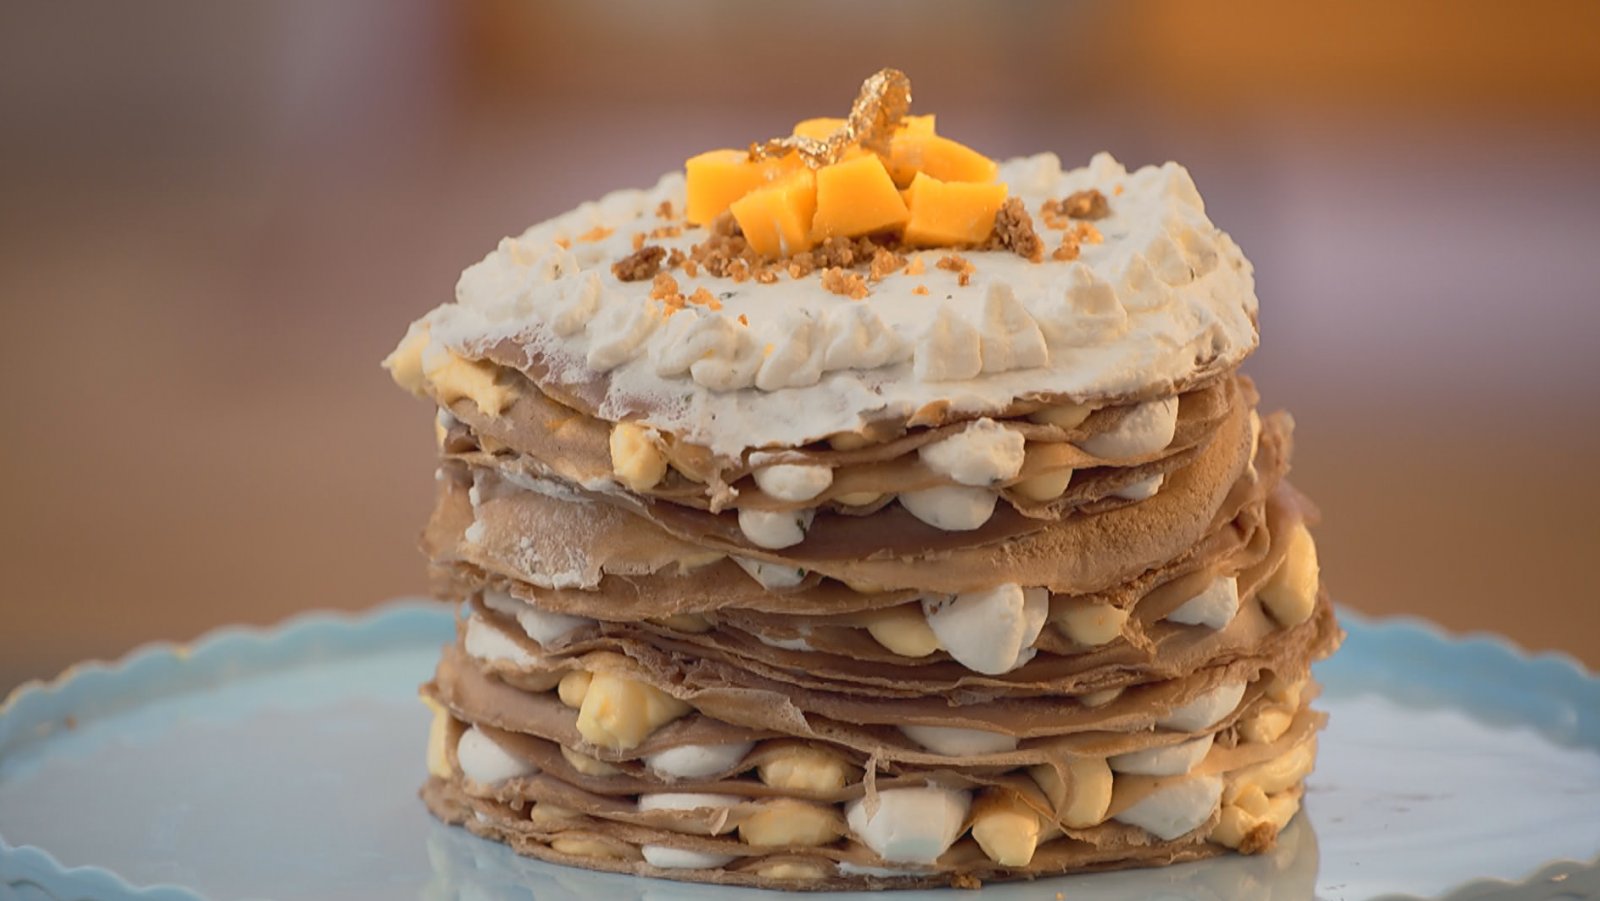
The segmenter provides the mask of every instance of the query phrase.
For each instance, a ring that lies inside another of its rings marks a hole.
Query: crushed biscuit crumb
[[[645,235],[642,233],[634,233],[631,238],[632,250],[636,252],[642,249],[645,243]]]
[[[742,325],[748,327],[749,324],[748,319],[746,314],[740,314],[736,320]]]
[[[969,873],[957,873],[952,875],[950,884],[954,889],[975,890],[981,889],[982,885],[981,881],[976,877]]]
[[[1276,845],[1277,831],[1275,824],[1268,822],[1263,822],[1251,829],[1244,837],[1238,849],[1244,855],[1254,855],[1264,853],[1270,850]]]
[[[1109,215],[1109,207],[1105,197],[1098,189],[1087,189],[1070,194],[1062,203],[1063,212],[1070,218],[1096,220]]]
[[[754,278],[757,283],[762,284],[774,284],[778,279],[778,273],[770,268],[762,268],[755,272]]]
[[[658,218],[669,220],[674,218],[673,206],[670,200],[663,200],[656,209],[655,214]]]
[[[668,268],[677,268],[683,265],[687,260],[687,256],[684,251],[678,248],[672,248],[669,253],[666,262]]]
[[[659,271],[661,264],[667,253],[665,249],[657,244],[642,248],[612,265],[612,272],[622,282],[641,281],[655,276]]]
[[[667,225],[652,229],[649,233],[649,238],[677,237],[682,234],[683,228],[678,225]]]
[[[924,285],[920,284],[913,288],[912,292],[914,295],[925,296],[930,293],[928,288]]]
[[[572,243],[568,238],[563,237],[554,239],[555,244],[564,249],[570,249]]]
[[[669,318],[676,312],[684,308],[686,299],[680,291],[676,279],[668,273],[663,272],[657,274],[654,278],[650,298],[662,301],[664,317]]]
[[[697,277],[699,273],[699,265],[693,258],[687,258],[682,263],[683,270],[688,277]]]
[[[1078,244],[1068,238],[1064,238],[1062,244],[1053,251],[1051,255],[1052,259],[1059,261],[1070,261],[1078,259],[1080,252],[1080,248]]]
[[[937,268],[954,272],[957,276],[959,286],[968,286],[971,281],[971,276],[976,272],[976,268],[973,264],[958,253],[952,253],[944,256],[936,264]]]
[[[922,254],[919,253],[914,256],[911,261],[906,267],[905,274],[913,276],[922,275],[925,271],[925,263]]]
[[[995,248],[1009,250],[1035,263],[1042,262],[1045,244],[1034,229],[1033,220],[1021,198],[1013,197],[1007,199],[997,213],[991,236],[984,249]]]
[[[863,276],[857,273],[846,272],[843,268],[835,266],[824,269],[821,281],[823,287],[832,293],[858,300],[865,298],[870,293]]]
[[[1117,184],[1114,188],[1114,196],[1121,196],[1124,191],[1124,186],[1121,184]]]
[[[722,309],[722,305],[718,298],[714,295],[706,288],[702,286],[696,289],[687,299],[689,303],[706,306],[710,309],[714,311]]]
[[[877,247],[870,260],[869,267],[868,279],[874,282],[879,281],[906,265],[906,258],[884,247]]]
[[[614,229],[598,225],[579,236],[576,241],[585,243],[599,241],[611,235],[614,231]]]
[[[679,293],[677,280],[668,273],[659,273],[653,277],[652,289],[649,295],[651,299],[661,300],[670,295]]]

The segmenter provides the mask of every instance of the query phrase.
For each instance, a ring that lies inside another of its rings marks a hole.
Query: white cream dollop
[[[787,588],[799,585],[806,578],[806,571],[800,568],[734,555],[731,557],[736,564],[765,588]]]
[[[869,815],[863,798],[852,801],[846,806],[846,821],[854,835],[886,861],[898,863],[932,864],[951,846],[960,834],[971,806],[971,797],[968,792],[927,786],[923,787],[885,789],[877,793],[878,808]]]
[[[1127,413],[1115,429],[1087,437],[1076,444],[1081,449],[1105,460],[1124,460],[1160,451],[1168,446],[1174,438],[1179,409],[1179,397],[1173,396],[1141,403]]]
[[[660,322],[660,318],[650,305],[615,304],[607,308],[589,321],[586,330],[590,340],[585,360],[590,369],[600,373],[608,372],[634,358],[642,349],[645,343]]]
[[[897,501],[917,519],[944,531],[968,531],[979,528],[991,518],[999,495],[992,489],[960,486],[941,486],[899,494]]]
[[[645,812],[655,810],[688,810],[729,807],[739,803],[745,799],[739,796],[715,793],[658,792],[639,794],[637,801],[638,811]]]
[[[506,780],[539,773],[538,767],[512,755],[474,725],[462,734],[457,747],[457,757],[462,773],[470,780],[485,785],[492,785]]]
[[[1017,476],[1024,462],[1026,440],[1021,433],[985,417],[969,423],[963,430],[918,448],[918,455],[923,464],[936,473],[947,476],[960,484],[970,486],[988,486]]]
[[[1163,776],[1180,775],[1188,772],[1206,756],[1214,742],[1214,735],[1209,734],[1172,745],[1155,747],[1114,755],[1108,758],[1108,764],[1114,772],[1136,775]]]
[[[579,629],[596,624],[597,620],[586,617],[563,614],[545,610],[533,604],[514,597],[504,591],[491,589],[483,592],[483,601],[489,609],[515,618],[527,636],[541,645],[546,646]]]
[[[831,467],[823,465],[791,464],[777,464],[756,469],[751,475],[759,488],[768,495],[784,501],[806,501],[815,498],[831,487],[833,472]]]
[[[930,751],[944,756],[963,757],[1013,752],[1019,743],[1017,738],[992,731],[968,728],[904,724],[898,727],[900,731],[913,741]]]
[[[1036,320],[1049,346],[1065,350],[1110,342],[1129,328],[1128,314],[1118,299],[1115,288],[1082,262],[1073,262],[1064,275],[1059,277],[1035,305]]]
[[[852,303],[831,308],[825,315],[826,347],[823,358],[823,368],[828,371],[848,369],[871,370],[899,361],[906,355],[908,348],[903,340],[887,325],[870,304]]]
[[[740,508],[737,515],[741,530],[748,540],[759,547],[770,549],[782,549],[802,542],[815,514],[813,509],[770,511],[751,508]]]
[[[917,340],[914,357],[914,374],[920,380],[934,382],[970,379],[982,372],[982,340],[977,328],[963,319],[946,304],[941,304],[931,321]]]
[[[987,675],[998,675],[1015,669],[1034,657],[1033,644],[1045,624],[1049,610],[1048,590],[1041,588],[1025,588],[1015,583],[1007,583],[988,590],[962,593],[943,600],[926,599],[921,603],[929,626],[951,656],[968,668]]]
[[[1193,625],[1202,625],[1212,629],[1222,629],[1230,623],[1239,610],[1240,604],[1236,577],[1217,577],[1201,592],[1167,615],[1165,619],[1182,624]]]
[[[481,617],[473,614],[468,620],[463,645],[468,655],[487,662],[503,662],[524,667],[537,666],[541,659],[525,649]]]
[[[663,869],[708,869],[721,867],[737,858],[733,855],[725,855],[653,844],[641,844],[640,849],[646,862],[653,866]]]
[[[1146,500],[1155,495],[1164,483],[1165,474],[1157,474],[1129,484],[1113,492],[1113,496],[1136,501]]]
[[[1050,356],[1044,335],[1034,318],[1018,300],[1011,284],[997,280],[990,284],[982,311],[982,325],[980,331],[980,352],[983,372],[990,373],[1049,366]]]
[[[771,336],[777,339],[772,344],[772,351],[766,355],[755,375],[755,386],[764,391],[774,391],[782,388],[805,387],[816,384],[822,376],[824,359],[828,348],[828,337],[825,324],[815,312],[802,307],[788,309],[781,319],[779,329]]]
[[[1186,780],[1157,790],[1112,818],[1123,823],[1147,830],[1162,840],[1172,840],[1191,832],[1207,821],[1219,804],[1223,786],[1221,776],[1212,775]]]
[[[738,742],[725,744],[707,745],[684,745],[644,756],[644,762],[647,768],[659,775],[674,779],[704,779],[724,773],[741,761],[754,748],[754,742]]]
[[[1233,681],[1220,684],[1189,703],[1173,710],[1166,716],[1157,720],[1157,726],[1183,732],[1195,732],[1210,728],[1237,708],[1246,689],[1246,682]]]

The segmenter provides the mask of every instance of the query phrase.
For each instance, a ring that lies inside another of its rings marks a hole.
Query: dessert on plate
[[[437,503],[422,540],[440,596],[463,605],[458,631],[422,696],[435,713],[423,799],[436,816],[547,862],[667,878],[794,889],[926,887],[1166,863],[1268,848],[1298,809],[1322,724],[1308,667],[1340,641],[1308,529],[1315,509],[1288,484],[1291,420],[1258,414],[1256,387],[1237,370],[1259,339],[1251,266],[1209,218],[1190,175],[1175,163],[1129,171],[1104,154],[1070,170],[1049,154],[997,162],[939,132],[934,116],[910,115],[906,77],[888,69],[868,79],[847,118],[802,121],[790,136],[698,155],[648,189],[618,191],[507,239],[460,278],[455,299],[415,321],[385,364],[399,384],[437,405]]]

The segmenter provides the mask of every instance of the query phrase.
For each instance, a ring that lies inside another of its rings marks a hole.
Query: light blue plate
[[[775,893],[628,878],[548,866],[434,821],[417,799],[428,718],[414,695],[452,631],[449,609],[412,601],[390,605],[359,619],[308,616],[271,631],[221,630],[189,649],[146,648],[113,667],[77,667],[49,686],[24,686],[0,708],[0,901],[100,901],[104,899],[338,901],[533,899],[537,901],[771,901]],[[1008,901],[1190,899],[1209,901],[1360,901],[1377,897],[1562,899],[1600,897],[1600,682],[1563,657],[1526,657],[1496,638],[1452,639],[1417,623],[1371,623],[1346,613],[1346,647],[1317,671],[1326,688],[1320,705],[1333,715],[1302,815],[1268,856],[987,887],[981,896]],[[974,895],[952,891],[827,897],[957,901]]]

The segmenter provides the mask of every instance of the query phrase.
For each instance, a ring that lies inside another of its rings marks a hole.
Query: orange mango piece
[[[918,116],[904,116],[898,129],[902,132],[931,135],[935,134],[935,114],[929,114]]]
[[[898,186],[910,185],[917,173],[923,173],[945,182],[992,182],[999,168],[996,162],[957,142],[931,133],[904,130],[894,135],[890,150],[889,171]]]
[[[724,149],[705,152],[686,161],[686,220],[692,224],[705,224],[712,221],[740,197],[802,165],[797,155],[793,154],[777,159],[749,160],[747,151]]]
[[[730,209],[749,243],[757,252],[770,257],[784,257],[808,250],[813,246],[811,228],[817,205],[817,189],[816,174],[811,169],[802,167],[748,193],[731,204]]]
[[[811,232],[813,238],[819,241],[832,236],[853,237],[904,225],[910,215],[882,160],[875,154],[868,153],[824,167],[816,171],[816,209]]]
[[[1009,191],[1004,183],[945,182],[924,173],[917,173],[910,187],[910,217],[904,229],[904,240],[911,245],[929,247],[974,244],[984,242],[992,232],[995,218]]]

